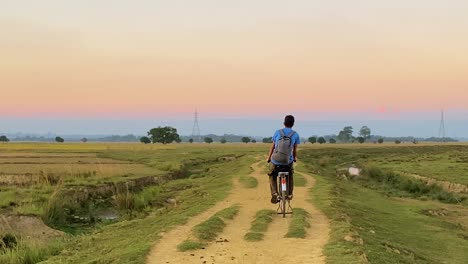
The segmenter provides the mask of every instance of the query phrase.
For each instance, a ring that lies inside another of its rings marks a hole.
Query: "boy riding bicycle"
[[[267,162],[270,163],[268,172],[271,192],[271,203],[278,204],[277,176],[279,171],[285,171],[289,172],[288,181],[289,191],[288,189],[289,197],[287,197],[291,200],[293,196],[293,172],[294,174],[293,164],[296,160],[296,153],[297,145],[300,144],[300,138],[297,132],[292,130],[295,120],[292,115],[287,115],[284,120],[284,128],[276,131],[272,139],[273,141],[268,157]]]

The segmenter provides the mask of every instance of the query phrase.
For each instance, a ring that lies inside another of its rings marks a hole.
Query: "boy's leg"
[[[274,164],[270,163],[269,168],[269,173],[268,171],[269,178],[270,188],[272,199],[271,197],[271,202],[273,203],[277,203],[278,190],[277,181],[277,174],[276,167]]]
[[[269,176],[270,188],[272,198],[273,196],[277,196],[278,194],[277,187],[278,189],[277,184],[277,176]]]
[[[291,200],[293,196],[294,185],[294,181],[293,177],[294,173],[294,165],[292,164],[291,163],[290,168],[288,180],[288,184],[289,190],[288,189],[289,194]]]

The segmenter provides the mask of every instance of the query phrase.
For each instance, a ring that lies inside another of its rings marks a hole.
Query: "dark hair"
[[[294,126],[294,122],[295,122],[294,116],[290,115],[287,115],[284,120],[284,125],[289,128],[292,128]]]

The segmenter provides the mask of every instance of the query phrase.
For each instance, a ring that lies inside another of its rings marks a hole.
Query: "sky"
[[[382,1],[368,0],[294,1],[256,0],[221,1],[215,0],[181,1],[177,0],[165,1],[82,0],[78,1],[48,0],[0,0],[0,131],[22,131],[63,130],[57,120],[75,121],[72,130],[84,133],[94,133],[101,120],[146,120],[179,122],[185,120],[191,125],[193,112],[197,109],[206,120],[219,120],[211,126],[215,132],[226,126],[229,119],[280,120],[285,113],[291,113],[306,121],[324,122],[328,121],[413,120],[435,122],[437,131],[441,108],[468,135],[468,66],[468,0],[404,0]],[[58,125],[51,127],[41,126],[39,120],[50,120]]]

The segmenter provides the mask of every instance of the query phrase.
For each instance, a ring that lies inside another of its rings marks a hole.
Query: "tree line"
[[[159,126],[160,127],[149,129],[151,130],[147,132],[147,136],[140,137],[140,142],[146,144],[152,143],[156,143],[169,144],[174,142],[178,143],[182,142],[181,136],[178,133],[176,128],[171,127],[167,126],[163,127]],[[256,140],[249,137],[242,137],[240,142],[247,143],[256,143]],[[203,141],[209,144],[214,142],[214,139],[211,137],[204,137]],[[224,144],[228,142],[226,138],[223,137],[219,139],[220,143]],[[194,138],[189,138],[188,140],[189,144],[194,142]]]
[[[328,142],[332,144],[336,143],[339,141],[344,143],[357,141],[362,144],[367,140],[371,138],[371,130],[368,126],[363,126],[359,131],[359,136],[354,138],[353,133],[353,128],[350,126],[346,126],[339,132],[337,138],[331,137],[327,138],[322,136],[321,137],[313,136],[309,137],[307,141],[313,144],[317,143],[320,144],[324,144]],[[140,138],[140,142],[145,143],[143,144],[156,143],[169,144],[174,142],[179,143],[182,141],[180,136],[175,128],[165,126],[167,127],[160,127],[154,128],[147,132],[148,136],[144,136]],[[241,142],[246,143],[256,143],[256,140],[249,137],[241,137]],[[210,144],[214,142],[212,137],[207,136],[203,138],[203,142]],[[272,143],[272,137],[267,137],[262,139],[262,143]],[[219,142],[223,144],[229,142],[223,137],[219,138]],[[189,138],[188,140],[189,144],[194,142],[194,138]],[[379,138],[377,143],[383,143],[383,138]]]
[[[339,131],[337,135],[332,135],[324,136],[320,137],[316,136],[309,137],[307,141],[313,144],[317,143],[322,144],[329,142],[333,144],[338,142],[343,143],[358,143],[362,144],[368,142],[381,144],[385,142],[393,142],[396,144],[400,144],[404,142],[409,142],[417,145],[420,141],[429,142],[457,142],[457,140],[450,138],[439,138],[433,137],[427,138],[405,137],[387,137],[375,135],[371,134],[371,129],[367,126],[363,126],[360,128],[357,136],[353,136],[354,130],[352,126],[346,126],[341,130]]]
[[[334,144],[338,142],[343,143],[361,143],[369,142],[382,144],[384,141],[393,142],[397,144],[404,142],[411,142],[416,144],[420,141],[441,142],[456,142],[457,140],[450,138],[437,138],[433,137],[425,139],[410,137],[387,137],[372,135],[371,130],[367,125],[360,128],[357,136],[353,136],[354,130],[352,126],[346,126],[339,131],[337,135],[315,136],[311,136],[307,139],[301,138],[302,143],[308,142],[312,144],[323,144],[327,143]],[[144,144],[155,143],[169,144],[174,142],[179,143],[183,141],[191,143],[195,142],[195,139],[190,137],[181,137],[178,133],[176,128],[167,126],[163,127],[159,126],[151,129],[147,132],[147,136],[139,137],[130,134],[123,136],[115,135],[99,139],[96,141],[110,141],[114,142],[131,141],[139,141]],[[203,137],[203,142],[208,143],[219,142],[223,144],[230,142],[257,143],[256,139],[250,137],[224,134],[224,136],[208,135]],[[20,140],[15,137],[14,141],[45,141],[45,138],[41,137],[39,138],[27,136],[24,140]],[[3,134],[0,138],[0,142],[5,143],[11,140]],[[272,143],[272,137],[266,137],[262,139],[262,143]],[[65,142],[64,138],[57,136],[54,142],[61,143]],[[84,137],[79,140],[84,143],[88,142],[88,138]],[[54,139],[47,139],[48,142]]]

